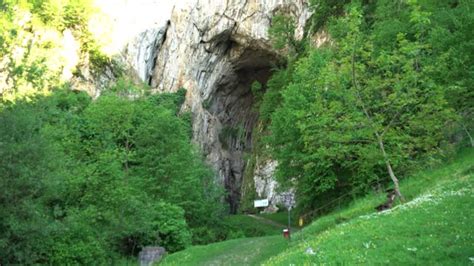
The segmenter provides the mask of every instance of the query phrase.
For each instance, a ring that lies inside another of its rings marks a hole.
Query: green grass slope
[[[245,238],[230,240],[204,246],[195,246],[180,252],[175,253],[166,257],[159,265],[246,265],[259,265],[272,256],[281,252],[289,246],[286,240],[279,236],[267,236],[265,237]]]
[[[381,213],[362,216],[319,234],[308,234],[306,240],[267,261],[265,264],[270,265],[333,264],[360,264],[365,263],[407,265],[405,264],[448,265],[456,265],[469,264],[471,259],[474,255],[474,217],[472,209],[474,201],[472,184],[473,180],[472,176],[448,188],[437,189],[427,193],[393,210]],[[314,252],[306,252],[310,247]]]
[[[241,265],[242,263],[246,265],[257,265],[261,263],[272,256],[281,252],[288,247],[287,241],[280,237],[282,227],[275,224],[269,219],[258,219],[245,215],[232,215],[225,218],[224,222],[229,238],[239,238],[209,245],[197,246],[192,247],[180,252],[167,256],[161,264],[166,265]],[[260,236],[258,237],[249,237],[251,236]]]
[[[246,237],[256,237],[274,235],[281,233],[282,227],[271,223],[266,220],[259,220],[255,218],[245,215],[230,215],[224,219],[225,229],[228,233],[228,238],[232,239]]]
[[[280,212],[274,213],[267,213],[257,214],[257,216],[261,217],[279,224],[286,225],[284,226],[285,228],[288,223],[288,214],[286,210],[287,209],[281,209]],[[297,229],[298,227],[298,215],[292,211],[291,216],[291,220],[290,218],[291,226],[292,228]]]
[[[389,264],[458,265],[472,265],[474,258],[474,150],[464,152],[451,163],[437,169],[424,171],[401,182],[401,189],[406,198],[406,203],[395,206],[392,210],[376,213],[373,208],[383,202],[386,195],[370,194],[353,202],[350,206],[317,219],[311,224],[294,235],[292,242],[288,243],[280,236],[238,239],[204,246],[195,247],[170,255],[163,261],[164,265],[291,265],[350,264]]]

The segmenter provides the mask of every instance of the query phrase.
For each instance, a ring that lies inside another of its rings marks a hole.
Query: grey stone
[[[138,34],[133,41],[129,42],[123,54],[125,61],[136,71],[138,76],[142,82],[148,83],[154,67],[155,65],[156,54],[164,40],[168,26],[168,20],[161,26],[148,29]]]
[[[282,192],[278,192],[279,185],[275,178],[275,172],[278,162],[274,160],[269,159],[267,160],[257,161],[257,163],[254,172],[254,179],[255,187],[258,198],[264,198],[269,199],[269,206],[263,211],[266,213],[273,213],[278,211],[277,205],[284,205],[284,196],[290,194],[294,199],[294,194],[292,190]]]
[[[153,263],[160,261],[162,258],[166,253],[165,249],[162,247],[144,247],[140,252],[138,258],[139,258],[139,262],[141,266],[149,266],[153,265]]]

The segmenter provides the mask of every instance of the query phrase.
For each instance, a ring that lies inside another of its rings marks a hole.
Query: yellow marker
[[[303,217],[300,217],[299,220],[299,226],[302,227],[304,223]]]

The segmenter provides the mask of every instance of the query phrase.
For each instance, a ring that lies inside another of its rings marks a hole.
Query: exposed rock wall
[[[258,114],[254,107],[254,98],[250,89],[252,82],[257,81],[264,85],[271,76],[272,68],[281,63],[281,56],[270,47],[268,32],[272,18],[279,10],[296,18],[297,23],[296,36],[302,37],[305,24],[310,15],[306,0],[195,0],[175,5],[166,33],[166,37],[156,55],[156,62],[151,80],[152,88],[158,92],[177,91],[181,86],[187,89],[186,105],[182,108],[193,113],[193,136],[206,155],[208,160],[215,168],[221,181],[229,193],[228,199],[232,213],[237,210],[240,194],[240,189],[244,167],[243,154],[252,150],[252,132],[258,120]]]
[[[133,41],[129,42],[123,54],[124,59],[136,72],[141,81],[147,83],[151,83],[151,76],[156,63],[156,56],[166,38],[166,34],[169,21],[166,21],[163,25],[145,30],[136,36]]]
[[[270,212],[278,210],[276,205],[281,203],[280,199],[276,191],[278,184],[275,180],[274,175],[276,168],[278,164],[277,161],[272,160],[268,160],[263,162],[257,163],[254,173],[255,190],[258,198],[267,198],[269,201],[269,207],[266,208]]]

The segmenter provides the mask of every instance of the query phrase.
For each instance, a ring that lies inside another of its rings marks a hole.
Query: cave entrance
[[[252,49],[247,49],[237,57],[237,59],[231,61],[231,68],[223,74],[217,84],[216,91],[209,110],[218,120],[219,141],[221,150],[221,165],[219,168],[219,174],[223,179],[227,195],[226,199],[230,207],[230,213],[237,213],[240,201],[242,181],[245,168],[244,154],[251,152],[253,144],[253,131],[258,121],[258,115],[257,100],[251,88],[256,81],[260,84],[264,91],[268,81],[272,74],[272,69],[278,64],[278,57],[274,54],[264,50]]]

